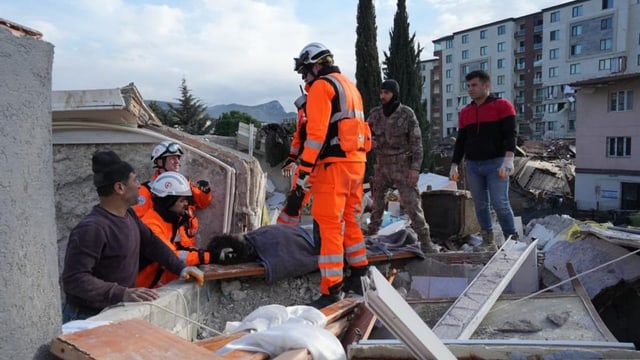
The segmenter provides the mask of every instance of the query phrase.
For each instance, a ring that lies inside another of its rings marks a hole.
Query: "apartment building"
[[[420,70],[422,83],[421,98],[422,102],[426,104],[426,116],[431,125],[430,130],[431,138],[440,138],[441,130],[441,121],[434,121],[434,118],[440,119],[440,115],[433,113],[434,108],[437,110],[440,104],[439,90],[437,96],[433,92],[438,90],[433,88],[433,84],[440,81],[440,76],[439,59],[436,58],[432,59],[420,61]]]
[[[441,107],[437,109],[433,100],[432,115],[441,114],[440,118],[434,116],[432,120],[441,122],[441,137],[448,137],[457,131],[457,116],[459,109],[469,102],[463,75],[479,68],[488,71],[492,77],[492,89],[497,95],[512,101],[516,109],[518,134],[525,139],[575,138],[577,123],[575,90],[569,84],[575,82],[615,74],[626,74],[640,71],[637,55],[640,0],[575,0],[544,9],[539,12],[516,18],[510,18],[468,29],[434,40],[434,55],[440,59],[441,79],[432,83],[431,90],[440,90]],[[433,91],[431,97],[437,96]]]

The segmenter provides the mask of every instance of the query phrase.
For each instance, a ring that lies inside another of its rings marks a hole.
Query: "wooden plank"
[[[265,270],[263,266],[257,263],[253,262],[234,265],[216,265],[218,264],[201,265],[200,267],[204,274],[205,280],[232,279],[230,278],[248,277],[257,276],[261,277],[265,276]],[[417,258],[417,255],[411,252],[406,251],[394,253],[391,258],[384,254],[370,255],[368,257],[369,262],[373,264],[378,263],[382,263],[399,260],[404,260]]]
[[[618,341],[608,328],[604,322],[599,315],[598,311],[595,308],[586,290],[579,279],[577,277],[571,280],[574,289],[576,293],[580,298],[587,311],[593,320],[596,327],[601,334],[609,341],[614,342],[618,342]],[[573,266],[569,261],[566,265],[569,277],[574,277],[577,275]]]
[[[68,359],[75,360],[82,359],[103,360],[112,359],[133,360],[172,359],[180,358],[191,359],[221,359],[216,354],[181,338],[161,328],[151,324],[141,319],[130,319],[86,330],[60,335],[51,342],[50,351],[61,359]]]
[[[236,333],[228,334],[224,334],[201,340],[195,341],[194,344],[215,352],[223,347],[227,344],[249,333],[249,331],[241,331]]]
[[[498,250],[490,261],[480,272],[457,299],[433,328],[434,333],[441,339],[469,339],[500,295],[525,261],[530,256],[535,256],[536,240],[524,249],[520,243],[508,239],[503,246]]]

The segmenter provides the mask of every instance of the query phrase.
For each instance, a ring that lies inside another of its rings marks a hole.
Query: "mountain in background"
[[[262,122],[269,123],[281,123],[285,119],[296,118],[296,112],[286,112],[283,107],[278,101],[275,100],[270,102],[258,105],[252,106],[237,104],[216,105],[207,107],[207,114],[217,119],[222,113],[236,111],[247,113],[252,117]],[[174,102],[159,101],[153,100],[145,100],[146,105],[153,101],[154,101],[163,109],[168,109],[168,104],[172,104],[175,108],[178,104]]]

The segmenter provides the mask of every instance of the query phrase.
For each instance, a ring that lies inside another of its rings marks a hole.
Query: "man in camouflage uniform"
[[[388,188],[395,187],[399,191],[401,205],[410,218],[412,228],[417,234],[424,252],[429,253],[437,252],[432,243],[430,236],[429,227],[424,218],[417,183],[423,158],[422,135],[414,111],[409,107],[400,103],[399,98],[399,85],[395,80],[389,79],[382,83],[380,93],[381,106],[372,109],[367,121],[372,131],[376,160],[374,167],[374,175],[371,181],[372,196],[373,202],[370,220],[366,233],[370,235],[377,233],[382,221],[385,204],[385,194]]]

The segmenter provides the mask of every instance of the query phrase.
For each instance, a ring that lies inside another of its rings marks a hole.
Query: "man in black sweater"
[[[156,291],[151,289],[134,287],[139,268],[139,261],[141,254],[148,258],[155,260],[184,279],[195,278],[201,286],[204,280],[202,271],[195,267],[188,267],[158,238],[140,221],[131,208],[137,201],[140,184],[132,167],[111,150],[99,150],[92,157],[93,180],[101,202],[71,231],[65,257],[62,278],[62,286],[67,298],[63,307],[63,322],[85,319],[98,313],[105,308],[122,301],[129,302],[152,301],[159,297]]]

